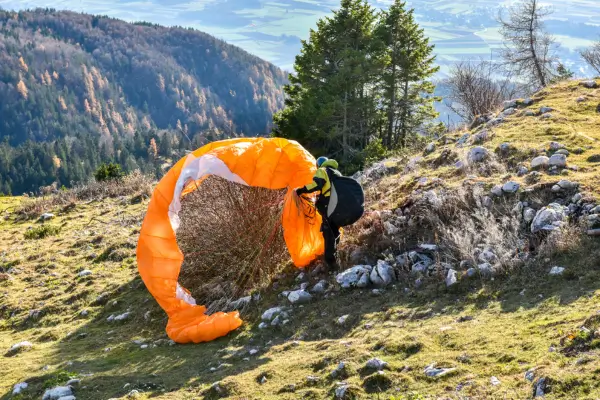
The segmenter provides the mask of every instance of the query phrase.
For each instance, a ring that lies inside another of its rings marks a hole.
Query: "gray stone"
[[[370,274],[370,279],[373,284],[380,287],[384,287],[390,284],[396,280],[396,276],[393,267],[383,260],[379,260],[376,265],[372,270]]]
[[[538,168],[546,168],[549,164],[549,158],[545,156],[538,156],[531,161],[531,168],[535,169]]]
[[[46,221],[55,218],[55,215],[51,213],[43,213],[40,217],[39,219],[42,221]]]
[[[436,147],[434,142],[428,144],[425,150],[425,154],[429,154],[434,152]]]
[[[557,150],[555,154],[562,154],[566,156],[569,156],[570,153],[569,152],[567,149],[560,149],[558,150]]]
[[[14,385],[12,393],[13,396],[21,393],[24,391],[28,388],[28,383],[24,382],[20,382],[22,383],[16,383],[18,384]]]
[[[534,111],[529,109],[524,111],[524,115],[529,117],[534,116],[536,115]]]
[[[525,379],[531,382],[533,382],[535,378],[535,369],[529,369],[525,374]]]
[[[263,322],[261,322],[258,326],[259,329],[266,329],[269,325],[267,323]]]
[[[73,394],[71,387],[67,386],[59,386],[54,388],[46,390],[43,395],[42,400],[57,400],[61,398],[62,397],[68,396],[72,396]]]
[[[545,230],[553,230],[557,228],[556,222],[564,222],[567,217],[567,208],[556,203],[551,203],[551,204],[538,211],[535,216],[532,223],[531,230],[532,233],[536,233]]]
[[[344,325],[347,321],[349,317],[350,316],[346,314],[338,318],[336,322],[339,325]]]
[[[350,386],[346,383],[341,381],[335,389],[335,397],[338,399],[345,399],[347,395],[347,393],[350,388]]]
[[[488,156],[489,154],[488,150],[486,148],[479,146],[472,148],[469,152],[468,157],[468,161],[471,163],[476,163],[484,161]]]
[[[563,168],[567,166],[567,157],[563,154],[555,154],[550,157],[549,161],[549,165],[551,166],[555,166],[561,168]]]
[[[491,194],[492,194],[497,197],[501,197],[503,194],[502,185],[495,185],[491,190]]]
[[[492,134],[487,130],[483,130],[477,133],[478,134],[473,135],[472,142],[476,144],[482,143],[489,140],[491,138]]]
[[[574,195],[571,200],[572,203],[578,203],[581,199],[582,201],[583,195],[581,193],[578,193]]]
[[[517,112],[515,108],[509,108],[505,110],[500,114],[500,116],[505,117],[510,116],[516,113]]]
[[[557,184],[561,189],[566,190],[572,190],[576,189],[579,185],[577,182],[573,182],[568,180],[560,180]]]
[[[594,80],[587,80],[581,82],[581,85],[585,87],[585,88],[592,89],[598,88],[598,85],[596,81]]]
[[[232,302],[230,304],[231,309],[236,310],[240,310],[248,306],[251,302],[251,296],[246,296]]]
[[[519,190],[520,186],[520,184],[516,182],[512,181],[508,181],[510,182],[506,182],[502,187],[502,191],[505,193],[515,193]]]
[[[389,235],[393,235],[397,234],[400,230],[399,228],[394,225],[389,221],[385,221],[383,224],[385,231],[386,234]]]
[[[264,312],[260,318],[264,321],[270,321],[276,316],[282,313],[284,309],[281,307],[272,307]]]
[[[306,280],[307,278],[307,277],[306,273],[302,272],[301,272],[297,275],[296,280],[296,282],[302,282]]]
[[[457,161],[454,165],[455,168],[458,169],[463,169],[465,166],[464,162],[459,160],[460,161]]]
[[[564,145],[558,142],[554,141],[552,141],[551,143],[550,141],[549,149],[552,151],[556,151],[565,147]]]
[[[553,111],[554,111],[554,109],[550,107],[544,106],[545,107],[541,107],[539,111],[542,114],[549,113]]]
[[[534,385],[534,397],[544,397],[548,390],[548,378],[544,377],[538,380]]]
[[[446,283],[447,287],[449,287],[453,285],[457,282],[457,271],[456,271],[453,269],[449,269],[446,278]]]
[[[512,108],[516,108],[517,106],[517,100],[508,100],[503,102],[503,111]]]
[[[339,376],[342,376],[346,370],[346,366],[345,362],[341,361],[337,366],[330,374],[331,377],[335,378]]]
[[[584,96],[581,96],[577,98],[576,101],[578,103],[584,102],[588,99]]]
[[[466,272],[466,276],[470,278],[474,277],[477,273],[477,270],[474,268],[469,268]]]
[[[291,292],[288,296],[288,300],[293,304],[301,304],[306,303],[311,301],[312,297],[309,292],[306,291],[302,289],[298,290],[296,290]]]
[[[419,244],[419,248],[424,251],[435,252],[437,252],[439,249],[437,245],[433,244]]]
[[[494,376],[493,375],[490,379],[491,384],[495,386],[497,386],[501,384],[500,380],[496,377]]]
[[[534,102],[533,99],[529,98],[524,99],[521,103],[521,104],[525,106],[529,106],[533,105]]]
[[[532,222],[535,217],[536,213],[537,212],[533,209],[528,207],[523,210],[523,220],[528,224]]]
[[[93,272],[90,270],[84,270],[80,272],[77,275],[80,277],[85,277],[91,275],[92,275]]]
[[[501,152],[505,154],[509,152],[511,147],[510,143],[505,143],[507,142],[500,144],[499,148],[500,152]]]
[[[438,368],[436,367],[436,363],[433,363],[425,368],[424,372],[426,376],[431,377],[440,377],[448,374],[453,372],[457,369],[455,368]]]
[[[122,321],[128,319],[129,315],[130,317],[130,312],[125,312],[125,313],[118,315],[114,317],[114,321]]]
[[[479,254],[478,259],[481,263],[491,263],[496,261],[497,257],[494,252],[488,249],[486,249]]]
[[[562,275],[565,270],[565,268],[563,267],[555,266],[550,270],[549,275],[554,276]]]
[[[337,275],[336,278],[337,283],[343,288],[360,287],[366,287],[369,283],[369,276],[372,270],[372,267],[368,265],[357,265]]]
[[[321,294],[325,292],[329,284],[328,281],[324,280],[322,280],[315,284],[311,290],[312,292],[317,294]]]
[[[542,114],[540,118],[543,119],[549,119],[553,118],[553,114],[549,113],[546,113]]]
[[[416,263],[412,266],[411,270],[413,274],[423,274],[427,272],[429,266],[430,265],[426,263],[421,261]]]
[[[81,381],[79,380],[81,379],[69,379],[71,380],[67,381],[66,385],[68,386],[79,385]]]
[[[76,397],[72,395],[68,395],[70,396],[63,396],[57,399],[60,400],[76,400]]]
[[[489,121],[485,126],[492,127],[496,126],[504,122],[504,117],[503,119],[500,115],[498,118],[495,118]]]
[[[488,277],[492,276],[493,274],[493,268],[491,264],[487,263],[483,263],[478,265],[478,270],[481,275],[481,276]]]
[[[28,350],[26,349],[30,349],[33,346],[31,342],[27,341],[22,341],[11,346],[10,350],[8,351],[13,352],[17,352],[22,350],[23,349]]]
[[[388,363],[378,358],[375,358],[368,360],[365,366],[368,369],[376,370],[379,371],[385,369],[388,365]]]

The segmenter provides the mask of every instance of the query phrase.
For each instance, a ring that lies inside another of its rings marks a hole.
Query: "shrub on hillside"
[[[46,237],[56,235],[60,232],[61,228],[58,226],[44,224],[40,226],[26,231],[24,235],[26,239],[42,239]]]
[[[120,165],[115,163],[110,163],[108,164],[103,164],[98,168],[94,174],[96,181],[101,182],[122,178],[124,174],[122,170]]]
[[[45,198],[28,198],[23,203],[17,213],[28,219],[39,217],[42,213],[47,212],[55,207],[72,205],[78,201],[89,201],[126,196],[131,196],[131,199],[149,198],[152,193],[154,180],[151,176],[145,175],[138,171],[136,171],[131,174],[123,176],[121,179],[114,179],[106,181],[91,181],[85,184],[79,185],[67,190],[61,190]]]
[[[209,312],[223,310],[231,301],[247,295],[270,284],[274,276],[282,271],[288,263],[290,258],[283,235],[283,228],[281,223],[286,190],[274,190],[237,184],[212,175],[203,181],[197,190],[184,196],[180,213],[181,224],[177,232],[177,240],[184,257],[179,280],[184,287],[189,290],[198,303],[205,304]]]

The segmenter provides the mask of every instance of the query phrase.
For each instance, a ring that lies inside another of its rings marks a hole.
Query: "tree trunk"
[[[348,91],[346,90],[344,94],[344,103],[342,137],[342,142],[343,150],[342,148],[343,160],[347,160],[348,145],[347,118],[347,105]]]
[[[390,102],[388,110],[388,119],[387,140],[386,144],[388,148],[392,149],[392,138],[393,134],[394,120],[396,97],[396,78],[395,55],[392,59],[391,68],[392,66],[392,73],[390,85],[391,93],[390,98]]]
[[[546,87],[546,80],[535,49],[534,32],[534,23],[536,18],[537,4],[537,0],[533,0],[532,11],[530,18],[529,33],[530,52],[532,56],[538,79],[542,87]]]
[[[403,99],[401,124],[400,139],[400,144],[403,149],[406,146],[407,122],[409,112],[408,107],[409,83],[408,78],[404,81],[403,95]]]

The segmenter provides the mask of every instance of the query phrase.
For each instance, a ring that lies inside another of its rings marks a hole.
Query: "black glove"
[[[296,189],[296,193],[299,197],[300,196],[304,194],[308,192],[307,191],[305,187],[301,187],[301,188]]]

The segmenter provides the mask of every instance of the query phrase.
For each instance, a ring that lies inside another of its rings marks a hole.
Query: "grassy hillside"
[[[166,319],[137,276],[134,249],[147,202],[138,192],[125,195],[101,196],[30,212],[51,211],[57,216],[43,224],[23,218],[15,212],[27,198],[0,198],[0,210],[4,210],[0,224],[0,370],[4,372],[0,385],[1,398],[39,399],[46,389],[79,378],[72,386],[78,399],[137,398],[179,399],[200,398],[314,399],[335,398],[341,382],[346,382],[346,398],[418,399],[422,398],[531,399],[537,379],[547,378],[546,399],[594,399],[600,396],[598,357],[600,353],[598,305],[600,298],[599,239],[580,234],[575,227],[565,231],[577,236],[559,243],[554,251],[539,252],[528,262],[494,275],[470,277],[442,250],[439,255],[458,269],[459,282],[449,287],[435,276],[419,278],[399,270],[399,281],[384,289],[340,290],[326,274],[313,271],[307,275],[310,285],[327,278],[333,286],[325,295],[314,295],[310,303],[292,306],[279,293],[288,288],[298,288],[297,271],[291,270],[244,313],[245,325],[227,337],[199,345],[172,345],[164,333]],[[590,203],[600,195],[597,156],[600,152],[600,114],[596,113],[600,92],[570,81],[536,95],[531,110],[553,107],[552,117],[525,116],[525,106],[490,130],[494,136],[480,144],[491,152],[486,165],[456,166],[476,144],[458,147],[455,141],[466,133],[457,131],[437,141],[433,153],[386,160],[384,175],[365,184],[371,210],[402,210],[406,217],[417,213],[414,199],[433,189],[455,192],[469,182],[480,182],[485,192],[503,181],[521,182],[519,197],[535,193],[549,201],[563,201],[543,191],[565,177],[581,183],[581,190]],[[346,233],[343,256],[359,247],[376,259],[384,257],[388,247],[398,252],[415,249],[414,243],[448,244],[423,228],[410,238],[367,229],[365,221]],[[537,184],[517,175],[516,168],[549,148],[551,140],[562,143],[569,151],[567,175],[552,175],[543,170]],[[259,330],[262,312],[277,305],[290,307],[289,324]],[[443,376],[428,377],[423,370],[433,363],[454,370]],[[381,374],[364,366],[374,357],[389,363]],[[21,394],[11,398],[13,385],[26,381],[30,386]],[[505,141],[512,145],[507,157],[494,151]],[[562,276],[549,276],[552,266],[562,266],[567,270]],[[12,345],[28,340],[33,346],[10,352]],[[498,208],[517,200],[506,197],[494,200]],[[343,372],[330,376],[341,361],[346,364]],[[128,313],[122,321],[106,319]],[[480,127],[469,133],[476,134],[486,128]],[[384,242],[386,250],[376,250]]]

